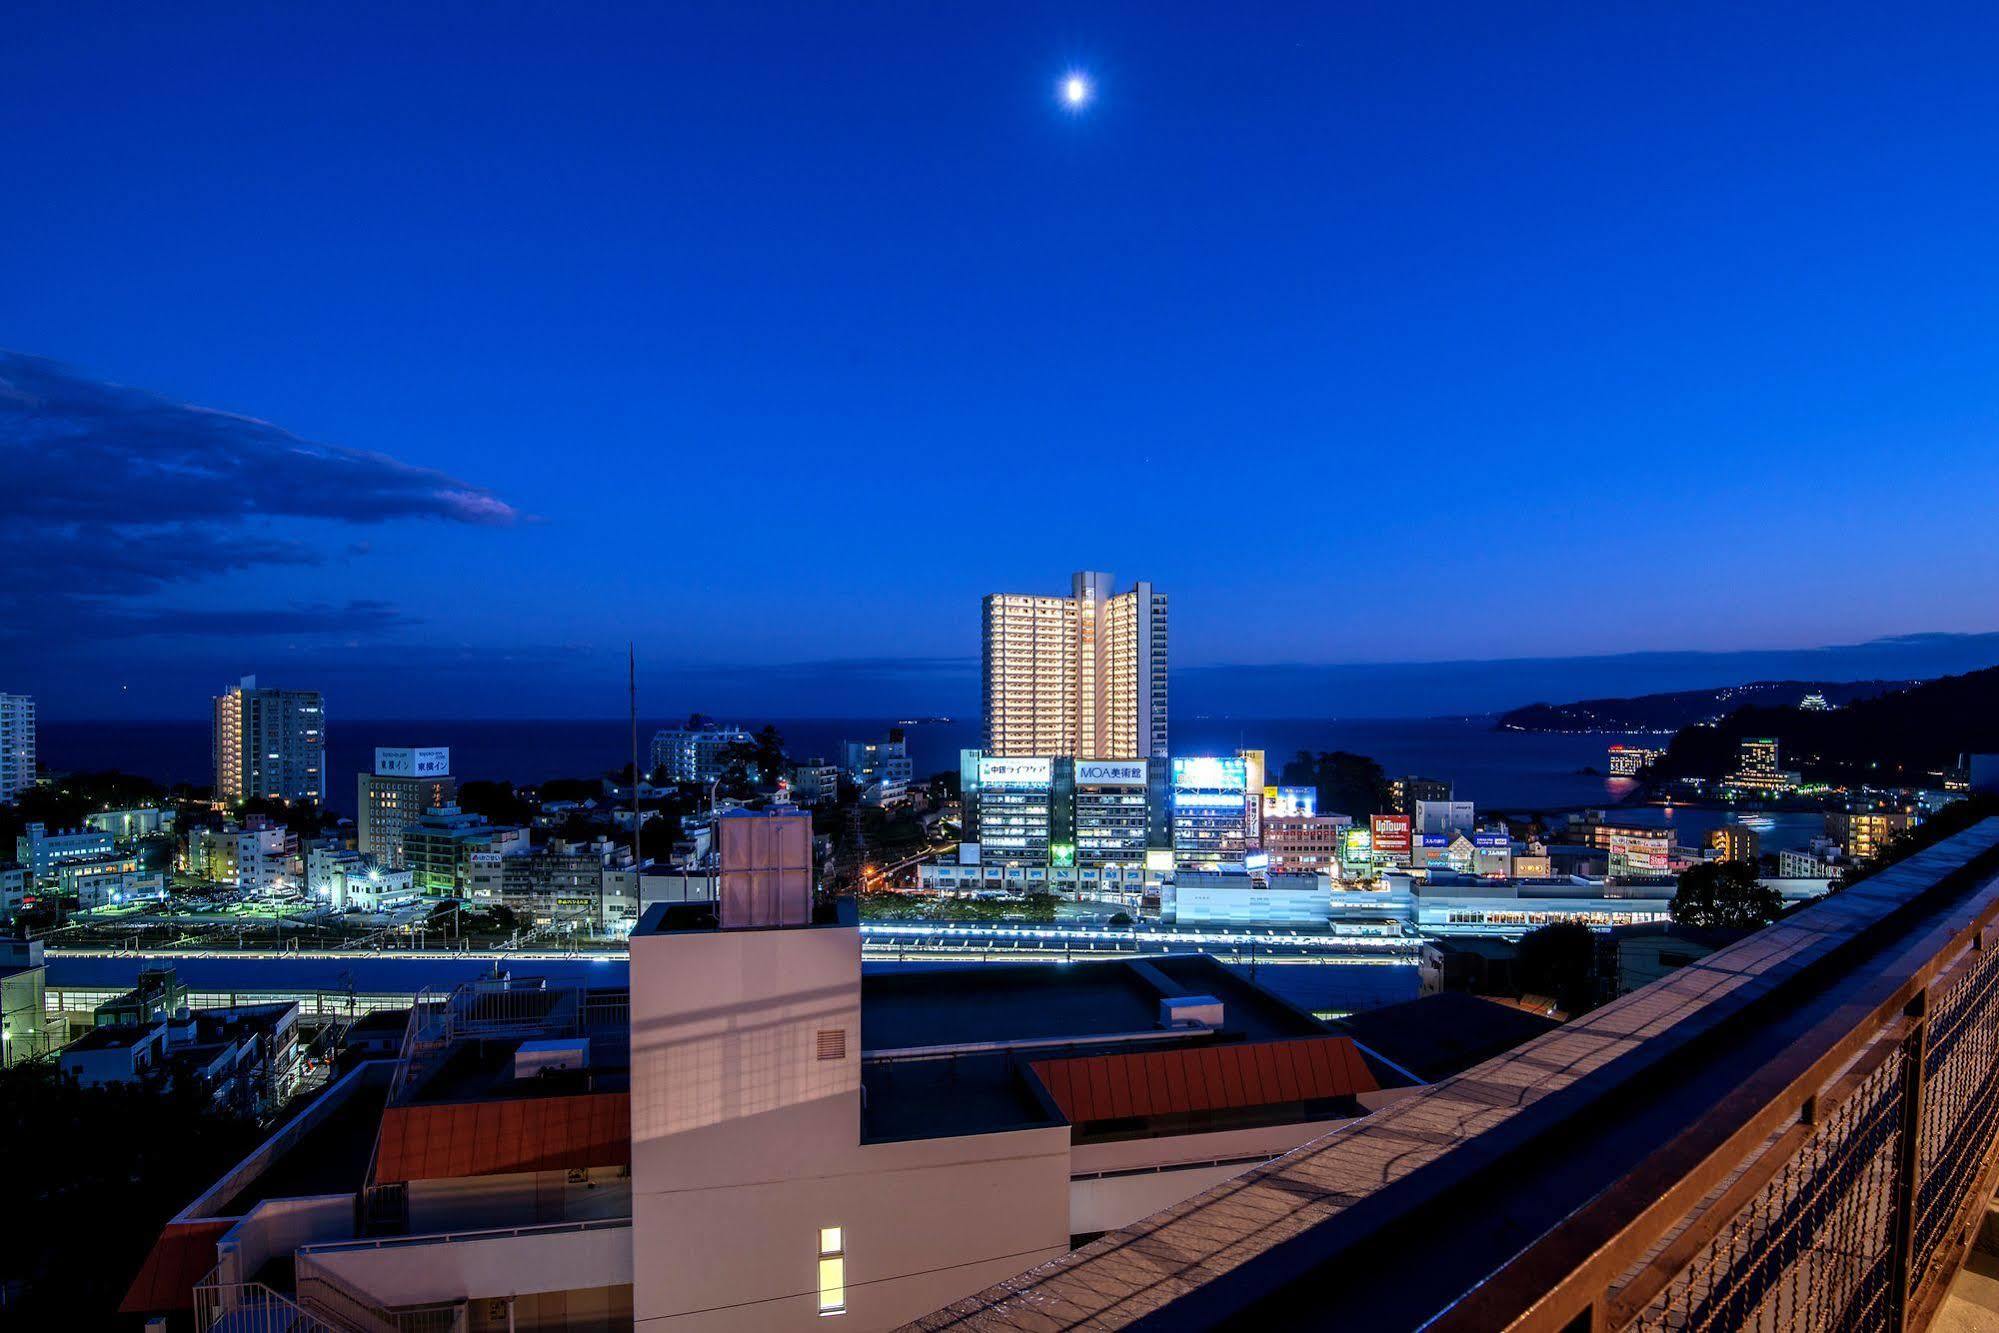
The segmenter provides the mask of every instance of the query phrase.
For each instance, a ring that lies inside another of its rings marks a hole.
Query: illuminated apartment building
[[[1110,574],[1078,572],[1069,597],[994,594],[984,598],[984,692],[988,755],[1001,758],[1021,756],[1092,756],[1104,759],[1164,758],[1167,752],[1167,598],[1142,581],[1129,592],[1113,595]]]
[[[1829,811],[1824,815],[1826,836],[1838,844],[1848,859],[1865,860],[1877,854],[1896,836],[1921,822],[1919,818],[1907,813],[1891,811],[1859,812]]]
[[[36,779],[36,703],[30,696],[0,693],[0,805],[12,802],[21,791],[32,785]]]
[[[322,695],[316,691],[258,688],[255,676],[245,676],[238,685],[214,700],[213,750],[216,800],[232,804],[255,798],[324,803],[326,795],[324,764],[325,738]]]

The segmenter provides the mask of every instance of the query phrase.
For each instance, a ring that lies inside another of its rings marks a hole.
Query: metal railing
[[[390,1309],[300,1253],[297,1258],[296,1283],[299,1305],[351,1333],[457,1333],[465,1327],[465,1301],[440,1301]]]
[[[1999,1181],[1999,918],[1999,819],[1990,819],[1506,1055],[1409,1096],[1239,1178],[918,1321],[923,1329],[1113,1328],[1312,1327],[1422,1328],[1427,1333],[1732,1333],[1736,1329],[1906,1332],[1928,1328],[1982,1225]]]
[[[224,1333],[368,1333],[328,1321],[300,1307],[293,1299],[261,1282],[221,1282],[217,1271],[213,1270],[193,1288],[195,1327],[198,1333],[220,1330]]]

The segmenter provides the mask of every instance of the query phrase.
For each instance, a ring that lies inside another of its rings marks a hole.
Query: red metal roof
[[[373,1184],[631,1164],[629,1093],[603,1093],[390,1107],[384,1112]]]
[[[119,1307],[121,1313],[148,1314],[193,1309],[193,1287],[218,1264],[216,1243],[236,1222],[237,1218],[168,1223],[130,1285]]]
[[[1195,1047],[1037,1061],[1030,1065],[1070,1123],[1248,1107],[1351,1095],[1379,1088],[1375,1078],[1351,1040],[1341,1035],[1267,1042]]]

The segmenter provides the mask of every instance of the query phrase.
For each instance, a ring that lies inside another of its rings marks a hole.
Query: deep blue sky
[[[623,707],[624,641],[637,639],[651,711],[968,711],[981,592],[1061,589],[1075,567],[1149,577],[1174,596],[1176,660],[1188,668],[1798,649],[1916,633],[1997,630],[1999,96],[1991,6],[844,5],[735,2],[698,6],[36,6],[11,11],[1,49],[0,452],[16,509],[0,539],[0,687],[38,692],[52,716],[189,716],[239,671],[328,688],[343,715],[613,714]],[[1310,686],[1238,700],[1209,672],[1201,706],[1234,712],[1443,712],[1495,702],[1462,687]],[[1070,68],[1096,80],[1096,102],[1070,115],[1054,94]],[[1611,667],[1530,694],[1625,683]]]

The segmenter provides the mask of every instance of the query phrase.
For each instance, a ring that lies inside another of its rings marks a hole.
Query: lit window
[[[818,1270],[819,1275],[818,1298],[818,1312],[822,1317],[845,1313],[845,1285],[843,1228],[839,1227],[820,1228]]]

